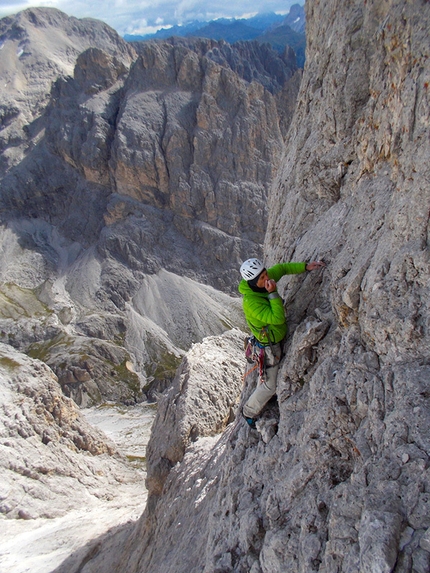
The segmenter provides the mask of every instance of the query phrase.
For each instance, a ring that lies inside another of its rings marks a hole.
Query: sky
[[[49,0],[45,2],[26,0],[0,0],[0,18],[9,15],[16,13],[30,7],[55,7],[69,15],[79,18],[90,17],[104,21],[116,30],[120,35],[129,34],[143,34],[152,33],[161,28],[166,28],[176,24],[182,24],[195,20],[208,21],[223,17],[230,18],[248,17],[260,12],[275,12],[281,14],[287,14],[291,5],[298,3],[303,5],[305,0],[237,0],[233,2],[229,0]]]

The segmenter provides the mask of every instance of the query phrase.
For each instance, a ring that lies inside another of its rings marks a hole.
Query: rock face
[[[64,515],[72,509],[93,505],[100,492],[112,499],[119,495],[118,484],[132,484],[142,480],[142,473],[135,471],[127,465],[118,453],[114,444],[107,439],[105,435],[88,424],[73,401],[65,397],[55,377],[46,365],[11,349],[8,345],[0,344],[0,381],[2,390],[1,441],[1,472],[2,476],[0,512],[7,519],[21,519],[54,518]]]
[[[307,1],[307,60],[296,112],[287,140],[287,150],[270,198],[270,219],[265,245],[267,261],[325,259],[327,269],[286,279],[279,287],[285,299],[290,331],[285,347],[286,356],[278,379],[278,403],[270,406],[252,434],[240,417],[221,435],[192,442],[167,476],[161,496],[156,488],[127,548],[113,558],[111,571],[160,572],[343,573],[391,572],[396,573],[428,572],[430,568],[429,297],[429,82],[429,47],[430,3],[319,1]],[[81,570],[98,573],[110,550],[107,542],[100,554]],[[242,401],[253,386],[250,373]],[[153,468],[147,467],[150,487]]]
[[[54,569],[77,547],[120,524],[125,525],[138,518],[143,509],[147,495],[144,485],[146,471],[137,463],[130,463],[130,457],[119,453],[116,445],[100,431],[91,426],[73,401],[65,397],[52,371],[41,361],[32,359],[4,344],[0,344],[0,381],[1,397],[0,420],[0,512],[2,527],[0,546],[1,571],[45,573]],[[145,430],[141,420],[135,419],[141,432]],[[79,556],[80,561],[86,554],[85,550]],[[142,406],[136,406],[137,412],[142,412]]]
[[[155,378],[159,390],[170,382],[182,356],[192,343],[243,323],[235,286],[240,262],[251,253],[260,254],[267,222],[267,194],[280,158],[301,76],[290,51],[281,57],[267,46],[196,40],[145,43],[132,48],[105,25],[93,21],[70,19],[56,10],[32,9],[1,21],[0,65],[10,80],[2,89],[6,95],[2,128],[2,171],[0,209],[2,228],[1,279],[12,298],[2,297],[0,340],[51,365],[67,394],[84,406],[102,400],[140,400]],[[18,300],[27,298],[24,312]]]
[[[201,344],[196,345],[188,352],[176,374],[174,381],[169,389],[159,402],[155,424],[157,431],[152,433],[147,450],[147,461],[151,471],[147,481],[147,486],[152,495],[160,495],[169,472],[176,463],[182,461],[187,447],[200,438],[219,434],[232,419],[233,411],[242,387],[243,369],[243,346],[244,332],[232,330],[219,337],[206,337]]]

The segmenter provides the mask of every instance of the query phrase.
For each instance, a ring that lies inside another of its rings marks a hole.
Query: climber
[[[320,261],[291,263],[281,263],[266,269],[261,261],[255,258],[247,259],[241,266],[240,271],[243,279],[239,285],[239,291],[243,296],[243,309],[247,323],[252,333],[251,342],[258,351],[255,355],[260,357],[262,364],[260,380],[256,388],[243,407],[242,414],[250,427],[255,428],[256,419],[263,408],[276,391],[277,374],[282,356],[282,343],[287,333],[287,328],[283,302],[277,291],[277,281],[286,274],[296,274],[319,269],[325,266],[325,263]]]

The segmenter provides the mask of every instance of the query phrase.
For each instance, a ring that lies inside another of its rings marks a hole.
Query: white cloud
[[[303,3],[303,0],[236,0],[232,2],[228,0],[92,0],[49,0],[45,2],[28,0],[24,1],[14,0],[0,0],[0,17],[18,12],[32,6],[56,7],[69,15],[80,18],[91,17],[105,21],[122,35],[132,29],[142,28],[148,31],[139,33],[147,33],[155,31],[161,27],[167,27],[179,23],[185,23],[192,20],[210,20],[222,17],[242,17],[246,14],[261,12],[270,12],[287,13],[291,5],[298,2]]]

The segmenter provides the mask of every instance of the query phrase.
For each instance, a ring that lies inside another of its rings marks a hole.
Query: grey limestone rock
[[[232,367],[238,384],[241,368],[238,340],[224,348],[225,339],[219,345],[226,359],[208,374],[205,344],[192,348],[160,408],[149,450],[148,485],[152,494],[145,512],[132,530],[123,527],[88,549],[86,559],[66,561],[57,571],[91,573],[123,571],[161,573],[285,573],[414,573],[429,570],[428,531],[430,525],[429,300],[429,43],[430,6],[428,2],[307,0],[307,59],[294,118],[287,135],[285,152],[270,193],[268,226],[265,238],[265,261],[325,259],[326,269],[283,279],[280,283],[290,329],[278,380],[277,401],[269,406],[255,432],[240,417],[240,404],[258,380],[255,371],[247,375],[235,419],[219,434],[228,417],[234,394],[227,378]],[[148,221],[162,210],[166,224],[172,201],[170,170],[179,190],[180,204],[172,219],[184,246],[196,231],[190,214],[199,213],[198,237],[221,236],[240,222],[229,216],[218,218],[215,206],[227,202],[231,156],[219,162],[217,193],[195,198],[193,182],[207,183],[202,165],[211,165],[212,154],[219,159],[219,134],[229,143],[237,141],[234,120],[240,120],[225,103],[225,93],[239,94],[241,107],[253,109],[253,119],[276,107],[271,95],[208,58],[196,58],[197,51],[169,44],[148,45],[135,61],[126,80],[117,80],[125,94],[116,116],[121,136],[113,144],[108,164],[118,183],[117,196],[108,198],[110,222],[88,268],[99,269],[99,277],[128,260],[116,298],[102,296],[106,310],[128,308],[135,319],[134,332],[141,332],[143,318],[126,297],[131,290],[138,305],[144,265],[154,264],[159,285],[165,272],[155,268],[160,258],[150,255],[143,261],[136,256],[137,240],[127,242],[115,232],[140,217],[137,234],[157,243]],[[93,112],[79,103],[79,84],[70,80],[58,83],[58,97],[49,113],[58,120],[71,106],[60,107],[63,97],[76,106],[79,118],[71,131],[51,140],[51,149],[75,174],[75,181],[107,159],[102,152],[91,165],[78,162],[73,142]],[[186,155],[176,136],[185,142],[192,108],[198,128],[191,142],[204,161],[196,165],[188,164],[181,179],[176,161],[185,163]],[[244,175],[243,184],[268,173],[263,151],[257,144],[257,126],[249,120],[244,128],[261,157]],[[110,118],[108,102],[115,89],[111,86],[95,94],[91,104],[107,111],[102,119]],[[124,141],[139,143],[136,164],[149,167],[142,180]],[[147,105],[151,112],[139,125],[130,120]],[[190,98],[190,84],[205,86],[197,100]],[[156,142],[151,134],[151,117],[162,138]],[[140,86],[137,95],[127,91],[133,80]],[[181,149],[170,163],[165,152]],[[107,279],[102,292],[115,291]],[[103,267],[100,254],[112,254]],[[166,88],[173,84],[180,89],[173,94]]]
[[[178,369],[171,386],[159,401],[155,425],[160,429],[151,435],[147,450],[148,465],[147,486],[149,495],[161,495],[164,483],[171,468],[183,459],[188,446],[200,438],[219,434],[232,419],[242,384],[243,372],[243,346],[244,332],[232,330],[219,337],[208,337],[189,351]]]
[[[330,1],[307,1],[307,58],[295,115],[287,137],[285,154],[271,192],[269,222],[265,242],[266,261],[325,259],[326,269],[284,279],[278,286],[285,300],[290,330],[285,346],[286,355],[278,378],[277,404],[269,409],[278,426],[271,439],[250,430],[239,417],[219,438],[197,440],[189,446],[183,459],[171,468],[157,503],[150,504],[135,530],[136,544],[123,555],[129,571],[173,572],[332,573],[408,573],[428,571],[429,485],[430,426],[429,421],[429,275],[429,44],[430,6],[428,2]],[[84,570],[99,572],[96,559]],[[256,380],[248,375],[244,395]]]
[[[133,48],[119,37],[115,31],[102,22],[90,19],[79,19],[67,16],[55,8],[30,8],[18,14],[0,19],[0,43],[2,47],[0,56],[2,76],[6,83],[2,86],[2,120],[0,132],[0,147],[3,151],[0,165],[2,170],[20,162],[25,151],[34,144],[34,131],[38,131],[38,120],[48,102],[52,83],[59,77],[72,74],[76,59],[81,52],[93,46],[103,50],[109,54],[115,53],[124,61],[130,63],[134,53]]]
[[[15,297],[5,304],[0,339],[49,362],[67,393],[84,405],[100,399],[139,400],[153,384],[159,392],[170,382],[182,356],[192,343],[243,323],[235,286],[240,262],[251,253],[260,253],[267,222],[267,195],[281,155],[301,77],[291,53],[280,56],[268,47],[252,43],[230,46],[224,42],[197,39],[128,45],[103,23],[69,18],[57,10],[36,8],[2,20],[0,61],[10,81],[1,87],[6,99],[3,108],[0,212],[2,227],[2,282],[14,285],[14,297],[21,288],[30,289],[35,309],[22,313]],[[39,302],[44,308],[34,316]],[[124,367],[131,361],[133,373]]]
[[[2,479],[1,486],[0,509],[3,519],[35,519],[40,517],[50,519],[64,515],[73,509],[93,506],[97,496],[105,496],[114,499],[120,495],[120,489],[141,480],[143,476],[132,469],[117,451],[116,446],[101,432],[90,426],[72,400],[64,396],[53,372],[44,364],[12,349],[10,345],[0,344],[0,382],[2,391],[0,460]]]

